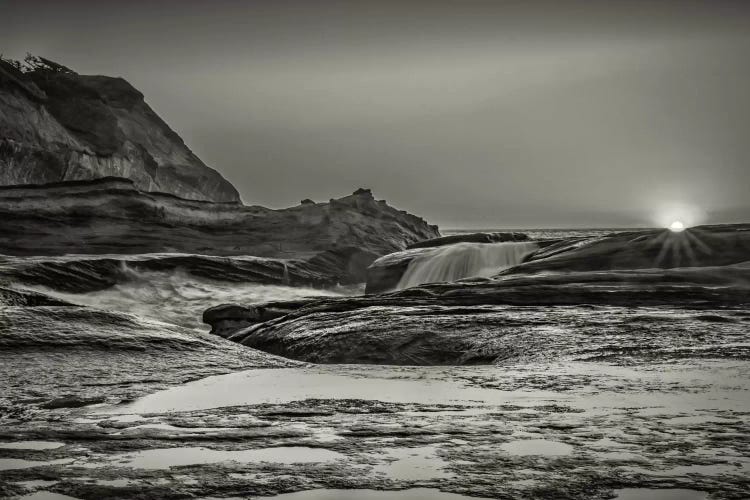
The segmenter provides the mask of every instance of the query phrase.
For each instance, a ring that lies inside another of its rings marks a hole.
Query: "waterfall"
[[[289,274],[288,265],[286,261],[284,261],[283,264],[283,279],[282,283],[286,285],[289,285],[290,281]]]
[[[410,262],[396,289],[403,289],[426,283],[455,281],[459,279],[471,277],[490,277],[505,269],[520,264],[525,256],[539,248],[537,244],[525,242],[503,242],[499,243],[460,243],[436,248],[415,258]]]

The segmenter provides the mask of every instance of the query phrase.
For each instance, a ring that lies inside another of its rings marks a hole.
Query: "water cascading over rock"
[[[501,242],[499,243],[460,243],[443,247],[439,247],[412,260],[399,282],[396,288],[403,289],[426,283],[455,281],[463,278],[476,277],[490,277],[505,269],[520,264],[526,256],[540,247],[536,243],[524,242]]]

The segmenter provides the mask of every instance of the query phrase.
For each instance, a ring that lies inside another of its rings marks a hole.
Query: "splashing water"
[[[396,288],[403,289],[426,283],[455,281],[459,279],[471,277],[490,277],[505,269],[512,267],[521,263],[526,256],[539,248],[536,243],[520,242],[503,242],[499,243],[460,243],[443,247],[439,247],[412,260]]]
[[[202,323],[201,317],[204,310],[223,303],[253,304],[271,301],[293,300],[310,297],[338,296],[359,293],[358,289],[350,287],[339,287],[329,290],[266,284],[226,282],[198,277],[181,270],[165,272],[138,271],[123,263],[121,273],[127,276],[127,281],[115,285],[105,290],[85,293],[69,293],[38,286],[25,288],[38,291],[77,304],[110,311],[132,313],[141,317],[204,331],[209,327]]]

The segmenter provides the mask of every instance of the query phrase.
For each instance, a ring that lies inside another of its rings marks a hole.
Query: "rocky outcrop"
[[[4,430],[10,421],[31,420],[40,407],[49,409],[70,408],[103,402],[118,403],[142,394],[203,377],[241,370],[295,366],[294,362],[256,351],[192,329],[121,313],[71,304],[40,294],[0,287],[0,377],[3,381],[3,397],[0,403],[0,421]],[[44,385],[46,389],[37,392],[28,388],[34,384]]]
[[[750,260],[750,224],[696,226],[682,232],[674,232],[663,229],[616,233],[601,237],[574,237],[561,240],[534,241],[540,248],[527,256],[522,264],[497,272],[503,275],[549,272],[628,270],[641,269],[668,269],[682,267],[700,267],[732,265]],[[405,250],[384,256],[378,259],[368,268],[366,293],[380,293],[394,289],[413,260],[427,254],[432,246],[455,244],[465,241],[485,242],[508,241],[524,241],[523,236],[516,233],[477,233],[472,235],[459,235],[439,238],[412,245]]]
[[[439,235],[437,228],[414,216],[375,200],[368,191],[323,203],[304,204],[281,210],[235,204],[221,204],[182,199],[166,194],[140,192],[129,179],[105,179],[38,186],[20,186],[0,188],[0,254],[13,255],[60,256],[66,254],[117,254],[122,256],[21,260],[0,262],[0,273],[8,278],[50,286],[63,286],[75,291],[100,290],[120,281],[123,263],[140,270],[158,271],[182,268],[203,277],[217,277],[226,280],[320,286],[364,281],[366,267],[379,256],[402,249],[409,244]],[[198,255],[149,255],[126,257],[135,254],[159,254],[165,252]],[[255,257],[222,258],[218,256],[251,256]]]
[[[231,283],[252,283],[325,288],[341,283],[359,282],[358,273],[347,274],[347,268],[333,261],[320,264],[315,257],[309,262],[302,259],[277,259],[245,256],[235,257],[225,257],[185,254],[141,254],[132,256],[126,255],[89,256],[85,255],[38,257],[32,259],[6,256],[0,257],[0,277],[9,282],[27,286],[40,286],[68,293],[87,293],[106,289],[115,285],[138,280],[140,274],[149,272],[164,273],[183,272],[194,277]],[[323,257],[331,252],[323,252]]]
[[[143,95],[121,78],[81,75],[47,59],[29,57],[22,63],[0,59],[0,186],[0,254],[23,255],[187,253],[199,256],[170,258],[149,256],[135,261],[123,257],[80,261],[38,261],[28,265],[5,267],[6,275],[78,291],[97,289],[120,280],[117,270],[125,263],[147,270],[184,265],[201,275],[212,272],[267,283],[305,284],[314,286],[365,281],[365,268],[379,256],[399,250],[412,243],[439,236],[438,229],[423,220],[374,199],[370,190],[359,188],[353,195],[319,204],[307,198],[298,206],[280,210],[241,205],[237,191],[222,176],[202,163],[144,101]],[[200,255],[221,256],[253,255],[267,260],[225,262]],[[70,280],[51,279],[68,275]]]
[[[40,58],[32,58],[26,67],[0,59],[0,185],[41,184],[72,180],[87,180],[113,176],[131,179],[139,190],[170,193],[187,199],[237,203],[240,199],[237,190],[217,172],[204,164],[145,102],[142,94],[123,79],[104,76],[80,75],[62,66]]]
[[[109,253],[128,254],[170,251],[211,255],[249,255],[278,258],[309,258],[323,252],[336,250],[336,255],[329,255],[330,260],[368,258],[356,252],[370,252],[372,257],[403,249],[406,245],[439,235],[437,227],[427,224],[423,219],[391,207],[367,194],[351,195],[325,203],[307,204],[278,210],[261,207],[200,202],[157,193],[139,192],[131,181],[122,179],[103,179],[86,182],[0,188],[0,253],[12,255],[59,255],[73,253],[98,254]]]
[[[730,265],[750,261],[750,224],[735,224],[693,227],[681,232],[674,232],[664,229],[646,231],[618,233],[598,238],[565,240],[546,246],[528,257],[526,262],[503,273],[512,274],[545,272],[596,271],[646,269],[668,269],[684,267],[705,267]]]
[[[451,244],[466,242],[467,243],[494,243],[514,241],[523,242],[532,240],[527,234],[521,233],[512,233],[496,232],[488,233],[478,232],[472,233],[458,234],[443,236],[426,240],[409,245],[406,249],[429,248],[443,246]]]
[[[204,323],[211,325],[211,334],[227,338],[242,329],[250,325],[261,323],[285,316],[313,302],[313,299],[305,300],[277,302],[271,302],[253,306],[242,306],[231,304],[224,304],[207,309],[203,314],[202,319]]]
[[[531,241],[527,234],[519,233],[495,233],[473,233],[444,236],[429,239],[411,244],[405,250],[386,255],[374,261],[367,270],[366,283],[366,294],[380,293],[392,290],[396,287],[412,261],[417,258],[429,254],[433,248],[462,243],[489,243],[512,242],[522,242]]]
[[[354,297],[314,299],[272,305],[273,315],[265,316],[256,311],[243,315],[243,309],[226,307],[205,312],[204,321],[212,325],[214,332],[241,344],[293,359],[323,363],[460,364],[495,362],[502,359],[509,347],[500,337],[502,333],[531,327],[513,319],[517,313],[507,313],[507,307],[538,306],[578,306],[584,308],[670,307],[693,311],[700,322],[748,322],[750,317],[745,313],[726,318],[700,311],[713,309],[745,311],[750,304],[750,234],[747,225],[699,227],[703,252],[694,251],[691,267],[675,267],[678,253],[661,262],[671,268],[646,267],[648,249],[654,241],[691,241],[695,235],[671,234],[664,237],[660,231],[616,234],[592,241],[576,240],[539,250],[534,261],[527,262],[494,277],[424,285],[392,293]],[[614,264],[643,267],[603,269]],[[575,270],[564,271],[564,263],[570,264]]]
[[[713,308],[745,310],[750,303],[750,265],[712,268],[603,272],[585,272],[427,285],[389,294],[356,297],[316,299],[268,305],[271,314],[265,315],[263,309],[226,306],[206,311],[204,321],[212,325],[212,332],[249,347],[297,360],[320,363],[421,364],[427,365],[492,363],[502,359],[512,347],[503,339],[503,335],[537,327],[514,319],[521,311],[514,313],[507,310],[508,306],[580,306],[586,308],[608,307],[671,306],[699,311]],[[695,312],[702,321],[712,322],[714,315]],[[729,321],[741,322],[750,320],[746,315]],[[549,314],[561,314],[557,308],[545,309]],[[547,327],[555,328],[554,322]]]

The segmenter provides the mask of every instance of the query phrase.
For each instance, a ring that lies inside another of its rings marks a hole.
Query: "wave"
[[[252,304],[266,302],[296,300],[301,298],[339,296],[356,292],[354,287],[335,287],[331,289],[320,289],[279,285],[215,280],[203,278],[181,269],[163,272],[141,271],[123,263],[119,272],[127,278],[106,289],[82,293],[66,292],[43,286],[34,286],[25,288],[72,303],[108,311],[127,312],[138,316],[202,331],[209,328],[200,321],[203,311],[213,306],[224,303]]]

